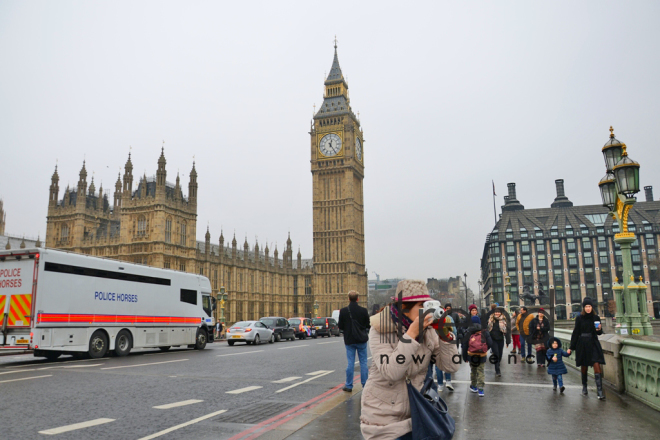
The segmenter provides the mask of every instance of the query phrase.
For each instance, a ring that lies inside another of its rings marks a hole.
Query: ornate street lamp
[[[606,175],[600,180],[599,184],[603,205],[609,209],[611,215],[618,223],[620,232],[616,234],[614,241],[620,246],[623,263],[623,275],[622,286],[615,281],[612,289],[614,294],[617,307],[616,314],[616,333],[625,335],[630,334],[653,335],[648,313],[645,308],[646,302],[638,293],[638,286],[634,281],[632,268],[631,245],[636,239],[635,234],[628,231],[628,218],[629,212],[636,200],[633,196],[640,190],[639,179],[639,172],[640,164],[628,157],[626,145],[615,138],[612,127],[610,127],[610,138],[602,149],[607,171]],[[625,303],[625,313],[622,311]]]
[[[228,296],[225,292],[225,288],[222,286],[219,293],[218,297],[220,300],[220,307],[221,313],[220,322],[225,323],[225,314],[224,316],[225,303],[227,300]]]
[[[315,311],[314,315],[317,316],[318,316],[318,314],[319,304],[317,300],[315,300],[313,307]]]

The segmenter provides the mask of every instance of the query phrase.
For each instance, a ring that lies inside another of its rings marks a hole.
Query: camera
[[[441,305],[440,301],[434,300],[428,300],[430,301],[425,301],[423,304],[423,312],[426,314],[427,310],[434,309],[433,316],[434,321],[435,321],[439,320],[442,316],[444,312],[444,310]]]

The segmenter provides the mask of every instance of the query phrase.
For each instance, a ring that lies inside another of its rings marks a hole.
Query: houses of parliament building
[[[247,238],[240,249],[235,236],[227,244],[221,231],[218,243],[211,243],[211,234],[207,227],[204,241],[197,241],[197,204],[198,194],[197,173],[193,162],[186,194],[178,175],[174,184],[167,180],[165,151],[161,150],[155,177],[141,176],[135,180],[130,152],[122,174],[115,183],[112,204],[108,192],[96,187],[93,180],[88,184],[85,162],[80,172],[77,187],[65,189],[61,199],[57,166],[52,176],[49,197],[46,240],[47,247],[181,271],[201,274],[209,278],[214,294],[224,287],[229,299],[224,313],[227,322],[257,319],[264,316],[330,316],[332,311],[347,305],[347,291],[354,290],[366,296],[368,289],[365,263],[363,182],[364,174],[364,136],[359,121],[351,109],[347,83],[339,67],[336,44],[333,63],[326,81],[323,104],[314,117],[310,131],[311,167],[313,187],[313,259],[303,260],[299,250],[294,259],[291,237],[280,257],[278,249],[260,248],[259,243],[249,244]]]

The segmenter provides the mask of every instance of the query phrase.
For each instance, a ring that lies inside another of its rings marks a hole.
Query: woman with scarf
[[[601,365],[605,364],[602,348],[598,338],[603,332],[600,317],[594,312],[591,298],[585,297],[582,304],[583,310],[579,316],[575,319],[575,326],[571,338],[570,349],[566,352],[570,355],[572,351],[576,351],[576,366],[581,367],[583,389],[581,395],[588,396],[587,390],[588,367],[593,367],[597,391],[598,399],[605,400],[602,385],[602,372]]]
[[[496,376],[501,377],[501,372],[500,367],[503,356],[504,344],[506,338],[506,348],[511,344],[511,338],[510,333],[507,329],[507,320],[502,314],[502,309],[497,307],[489,318],[487,328],[493,341],[493,345],[491,349],[492,353],[497,357],[497,361],[495,365]]]
[[[453,362],[452,357],[458,353],[455,345],[441,340],[431,326],[433,320],[432,315],[427,315],[422,324],[422,331],[420,335],[419,312],[425,301],[431,300],[425,281],[405,280],[398,283],[396,301],[401,292],[401,311],[397,305],[397,301],[385,307],[378,313],[372,316],[370,322],[369,345],[372,356],[368,380],[362,392],[361,405],[361,432],[366,440],[376,439],[381,440],[412,439],[412,425],[406,378],[417,390],[421,389],[432,357],[442,372],[456,373],[460,364]],[[398,327],[402,329],[400,340],[397,335]]]
[[[545,317],[543,313],[545,309],[539,308],[537,316],[530,322],[529,329],[532,344],[534,344],[536,351],[537,367],[540,368],[545,367],[546,355],[547,348],[546,343],[550,329],[549,321]]]

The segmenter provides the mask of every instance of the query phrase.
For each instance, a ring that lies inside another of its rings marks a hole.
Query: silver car
[[[256,345],[265,342],[273,343],[275,339],[273,332],[264,324],[258,321],[242,321],[236,323],[227,329],[227,341],[230,346],[233,346],[235,342],[243,342]]]

